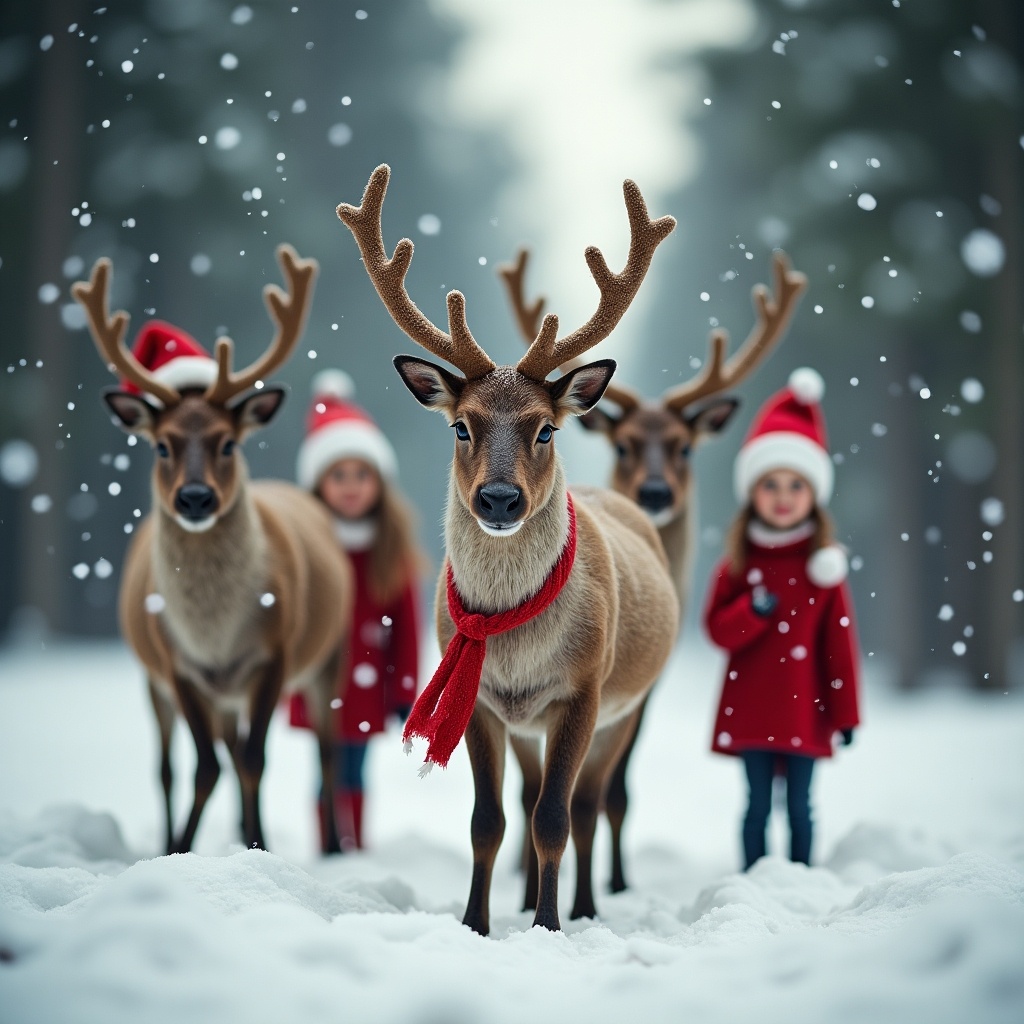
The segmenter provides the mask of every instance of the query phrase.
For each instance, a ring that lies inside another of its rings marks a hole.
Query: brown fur
[[[590,864],[596,809],[640,703],[668,656],[677,627],[678,609],[663,552],[651,524],[624,499],[596,491],[579,491],[577,557],[567,583],[545,611],[516,629],[489,639],[480,690],[466,736],[477,791],[471,829],[474,852],[473,879],[464,922],[485,935],[489,929],[489,891],[494,859],[504,831],[501,790],[507,732],[546,735],[546,761],[531,821],[540,874],[534,924],[558,929],[558,868],[571,827],[579,863],[573,917],[594,914]],[[536,592],[563,550],[568,527],[565,480],[548,432],[594,407],[607,387],[615,364],[607,360],[581,366],[552,383],[544,379],[558,365],[607,338],[631,302],[659,245],[675,226],[670,216],[651,221],[637,185],[626,180],[623,190],[630,224],[630,246],[624,270],[613,274],[599,250],[590,246],[585,257],[601,295],[596,312],[585,324],[558,340],[558,317],[548,315],[518,367],[496,367],[468,332],[462,293],[448,294],[449,334],[428,322],[406,292],[404,281],[413,253],[412,242],[402,239],[389,259],[381,233],[381,209],[391,170],[383,164],[372,173],[359,208],[342,203],[336,211],[358,242],[369,277],[396,323],[412,340],[461,369],[465,378],[423,360],[400,356],[394,361],[404,381],[420,403],[444,414],[457,433],[446,518],[447,553],[464,605],[482,614],[508,610]],[[439,599],[438,638],[444,647],[454,632],[445,602]]]
[[[681,608],[685,607],[689,590],[689,568],[692,560],[696,531],[696,486],[691,461],[694,450],[708,435],[724,428],[737,404],[731,400],[708,407],[695,417],[687,418],[665,407],[657,400],[644,400],[618,418],[600,410],[587,415],[584,426],[602,432],[616,452],[610,487],[642,506],[641,489],[653,480],[662,481],[671,495],[671,503],[654,518],[668,557],[674,583]]]
[[[467,738],[478,794],[472,829],[475,853],[474,879],[465,920],[474,929],[487,933],[489,880],[504,825],[499,796],[507,735],[519,745],[544,736],[548,752],[530,809],[537,862],[535,893],[528,887],[526,904],[536,911],[535,923],[557,929],[557,868],[571,827],[578,863],[574,917],[595,914],[590,869],[594,821],[612,769],[633,732],[636,713],[670,653],[677,628],[678,608],[663,548],[649,519],[633,504],[614,493],[592,488],[575,488],[578,556],[564,591],[543,614],[510,632],[489,639],[475,714]],[[450,422],[466,423],[471,440],[456,442],[446,515],[446,545],[456,584],[466,607],[488,615],[514,607],[539,589],[563,548],[568,529],[565,476],[552,444],[535,442],[542,425],[560,425],[568,415],[548,385],[529,380],[510,367],[500,367],[486,377],[466,383],[438,402]],[[473,511],[473,498],[480,486],[498,478],[523,489],[521,528],[509,537],[494,537],[483,532]],[[441,580],[437,603],[438,638],[443,650],[454,634]]]
[[[249,482],[245,460],[237,449],[228,457],[219,456],[224,440],[241,436],[230,412],[209,405],[198,395],[186,395],[179,405],[153,417],[151,441],[168,445],[170,458],[157,457],[153,480],[154,509],[137,530],[128,553],[121,586],[120,611],[123,634],[145,667],[160,728],[169,850],[188,850],[218,771],[212,743],[218,736],[228,743],[242,786],[246,844],[264,846],[258,803],[265,734],[273,708],[284,689],[306,687],[320,742],[325,779],[330,790],[329,754],[332,744],[329,709],[344,648],[353,592],[350,565],[334,538],[329,516],[319,502],[297,487],[281,482]],[[175,705],[183,712],[195,736],[199,759],[194,807],[184,831],[175,839],[170,818],[169,724]],[[200,533],[184,531],[175,518],[174,493],[196,471],[217,494],[222,512],[212,527]],[[146,609],[146,596],[159,593],[164,607],[156,614]],[[238,718],[249,721],[249,735],[239,738]],[[264,594],[274,595],[269,607],[260,602]]]
[[[137,393],[112,389],[103,396],[123,429],[146,438],[156,451],[152,482],[154,508],[132,540],[122,578],[120,608],[123,633],[147,669],[149,690],[159,726],[168,851],[188,851],[220,769],[213,741],[221,737],[229,748],[241,787],[243,831],[247,845],[264,846],[259,806],[266,734],[275,705],[286,685],[311,688],[309,706],[319,740],[323,780],[322,803],[326,849],[338,850],[333,817],[333,740],[329,707],[345,647],[352,597],[351,566],[334,539],[327,513],[308,494],[288,484],[250,485],[239,443],[274,417],[285,395],[280,387],[265,387],[260,381],[287,360],[302,334],[317,271],[316,260],[302,260],[289,245],[280,245],[276,251],[289,290],[268,283],[263,294],[277,333],[259,358],[241,371],[233,371],[233,343],[222,336],[216,344],[216,378],[205,386],[171,387],[140,363],[124,342],[130,316],[125,312],[108,313],[109,259],[97,259],[89,279],[71,287],[86,313],[92,337],[105,364],[139,389]],[[193,808],[183,832],[175,840],[171,810],[170,740],[176,708],[185,716],[196,742],[197,762]]]

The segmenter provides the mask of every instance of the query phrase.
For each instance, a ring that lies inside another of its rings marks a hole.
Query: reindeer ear
[[[578,417],[577,422],[586,430],[604,434],[610,438],[620,421],[608,413],[603,409],[597,406]]]
[[[104,391],[102,397],[114,415],[112,420],[127,433],[141,435],[152,441],[156,417],[160,411],[140,395],[112,388]]]
[[[287,394],[287,389],[279,385],[265,387],[244,397],[228,407],[234,417],[240,440],[269,423],[279,411]]]
[[[436,364],[412,356],[400,355],[393,358],[393,362],[404,383],[420,403],[427,408],[443,413],[453,408],[461,394],[466,381]]]
[[[715,399],[715,400],[689,414],[684,417],[685,421],[695,435],[718,433],[727,425],[739,406],[739,399],[730,397]]]
[[[616,368],[615,360],[605,359],[580,366],[547,385],[558,414],[580,416],[590,411],[599,402],[607,387]]]

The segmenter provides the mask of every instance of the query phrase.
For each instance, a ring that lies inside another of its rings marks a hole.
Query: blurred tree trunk
[[[1010,679],[1016,646],[1024,633],[1021,621],[1024,605],[1013,602],[1012,591],[1024,585],[1024,513],[1024,415],[1021,410],[1024,392],[1024,306],[1021,296],[1024,268],[1022,234],[1024,230],[1024,202],[1022,198],[1022,151],[1018,144],[1019,122],[1010,110],[1001,107],[997,130],[988,133],[984,159],[991,192],[1002,205],[1000,232],[1006,251],[1006,262],[992,287],[993,337],[989,375],[994,412],[993,421],[999,452],[994,481],[994,493],[1003,503],[1006,519],[993,530],[991,580],[984,603],[986,645],[991,653],[989,674],[981,684],[1001,691],[1024,682],[1024,678]],[[1020,4],[1010,5],[989,0],[982,7],[991,34],[999,39],[1018,61],[1024,67],[1024,16]]]
[[[28,241],[29,278],[32,289],[47,281],[62,281],[61,265],[68,250],[75,224],[70,213],[78,198],[82,83],[81,63],[72,52],[73,37],[67,33],[68,26],[82,18],[89,8],[80,0],[48,0],[37,7],[38,38],[50,31],[55,39],[52,47],[38,63],[35,90],[37,101],[32,115],[33,159],[31,198],[33,228]],[[70,369],[58,304],[50,305],[29,301],[28,344],[31,360],[42,360],[46,386],[39,394],[39,406],[31,422],[32,442],[40,456],[37,492],[49,495],[53,503],[48,513],[29,516],[21,548],[18,588],[24,604],[41,612],[49,630],[64,628],[62,597],[65,588],[67,522],[65,514],[70,480],[65,460],[62,456],[64,432],[56,425],[66,418],[66,397],[71,391]]]

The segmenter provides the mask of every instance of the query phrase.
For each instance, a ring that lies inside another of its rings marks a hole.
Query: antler
[[[465,298],[459,291],[451,291],[446,295],[450,335],[439,329],[419,310],[406,291],[404,280],[413,256],[414,245],[407,237],[399,241],[392,257],[388,259],[382,238],[381,211],[390,175],[390,166],[381,163],[373,172],[367,184],[359,208],[342,202],[337,208],[337,215],[352,233],[361,251],[365,267],[376,290],[398,327],[419,345],[455,366],[469,379],[480,378],[495,369],[495,365],[473,338],[465,319]]]
[[[586,248],[585,259],[601,295],[597,310],[584,325],[557,342],[558,318],[553,314],[546,315],[539,333],[516,369],[525,376],[543,381],[551,371],[593,347],[609,335],[630,305],[650,265],[656,247],[675,228],[676,220],[669,215],[651,222],[642,193],[633,181],[627,179],[624,183],[624,196],[630,223],[631,237],[629,252],[624,270],[618,274],[611,272],[600,250],[593,246]]]
[[[108,311],[108,291],[112,262],[104,256],[96,261],[89,282],[80,281],[73,284],[71,290],[74,297],[86,311],[92,337],[101,357],[110,369],[169,407],[181,400],[178,391],[158,381],[136,359],[123,342],[130,316],[124,311],[118,311],[111,317]]]
[[[546,299],[541,295],[531,303],[527,305],[524,295],[524,281],[526,269],[530,254],[528,249],[524,247],[518,251],[515,264],[501,264],[497,270],[505,285],[521,333],[528,346],[532,343],[539,333],[541,322],[541,316]]]
[[[538,335],[545,298],[539,297],[529,304],[525,301],[524,288],[525,273],[530,254],[525,247],[518,251],[515,264],[503,264],[498,267],[498,273],[505,285],[523,339],[529,347]],[[623,413],[627,413],[638,407],[642,401],[640,394],[625,386],[613,382],[606,387],[603,397],[621,408]],[[559,367],[564,374],[582,363],[582,359],[573,359]]]
[[[787,255],[779,250],[773,257],[775,296],[773,300],[765,285],[759,284],[753,288],[752,297],[757,314],[757,322],[745,342],[728,363],[724,362],[728,339],[727,332],[716,330],[709,336],[709,357],[700,374],[689,381],[670,390],[663,397],[664,406],[677,412],[701,398],[733,387],[748,376],[784,334],[797,302],[807,283],[805,275],[791,270]]]
[[[271,317],[277,325],[277,332],[269,347],[263,355],[239,373],[232,373],[233,343],[230,338],[222,337],[217,340],[215,353],[218,365],[217,377],[204,394],[204,398],[211,403],[223,405],[234,396],[270,374],[288,359],[302,334],[310,304],[312,290],[319,264],[313,259],[301,259],[291,246],[282,243],[277,250],[277,256],[288,285],[287,294],[278,285],[268,284],[264,289],[264,298]]]

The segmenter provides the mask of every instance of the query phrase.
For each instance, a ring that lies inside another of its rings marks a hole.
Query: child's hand
[[[848,746],[852,744],[854,734],[854,730],[851,728],[840,730],[842,738],[843,745]]]
[[[769,616],[775,609],[778,603],[778,595],[768,592],[764,586],[759,585],[754,587],[751,598],[751,603],[753,610],[758,616],[765,617]]]

